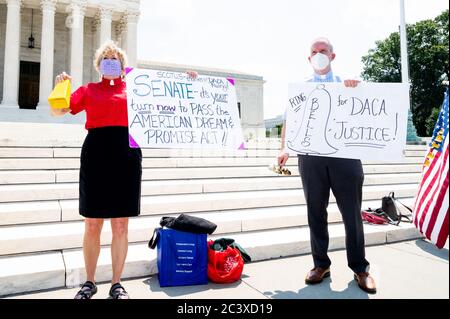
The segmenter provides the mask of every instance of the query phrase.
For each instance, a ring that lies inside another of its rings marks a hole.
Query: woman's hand
[[[70,75],[69,75],[65,72],[61,73],[60,75],[56,76],[55,85],[60,83],[66,80],[70,80],[71,81],[72,79]]]
[[[193,71],[187,71],[186,73],[188,74],[189,78],[193,79],[191,80],[195,80],[197,79],[199,74],[197,73],[199,72]]]
[[[58,109],[50,108],[52,116],[57,117],[62,116],[69,112],[70,112],[70,108]]]
[[[50,108],[51,114],[56,117],[62,116],[69,112],[70,112],[70,108],[58,109]],[[69,75],[65,72],[64,72],[55,77],[57,78],[55,80],[55,85],[56,85],[66,80],[72,80],[71,76]]]

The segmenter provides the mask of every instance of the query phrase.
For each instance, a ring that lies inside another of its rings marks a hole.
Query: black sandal
[[[109,294],[112,298],[113,299],[130,299],[128,293],[120,283],[115,283],[117,284],[112,285],[111,290],[110,288]]]
[[[97,293],[97,289],[96,285],[92,282],[90,281],[86,281],[82,286],[80,290],[79,290],[74,298],[75,299],[90,299]]]

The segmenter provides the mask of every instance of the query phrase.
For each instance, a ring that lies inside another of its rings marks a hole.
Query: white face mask
[[[311,64],[313,68],[317,71],[321,71],[327,68],[330,64],[330,59],[325,55],[321,53],[316,53],[311,59]]]

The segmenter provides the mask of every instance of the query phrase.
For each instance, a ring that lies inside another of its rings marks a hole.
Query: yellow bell
[[[48,98],[48,101],[51,107],[55,109],[60,109],[69,108],[70,106],[70,101],[71,87],[70,80],[65,80],[65,81],[58,83],[53,90]]]

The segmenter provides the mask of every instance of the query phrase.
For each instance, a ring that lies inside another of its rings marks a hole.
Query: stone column
[[[126,29],[126,43],[125,48],[128,58],[129,66],[133,67],[137,67],[137,24],[139,16],[139,12],[135,11],[129,11],[125,13]]]
[[[99,15],[96,15],[93,20],[92,23],[93,44],[93,48],[94,52],[97,50],[100,44],[100,20]]]
[[[66,10],[70,12],[70,16],[69,23],[66,24],[71,30],[70,72],[72,79],[71,87],[73,92],[82,85],[83,79],[83,65],[84,45],[83,47],[84,39],[84,17],[86,5],[86,0],[73,0]]]
[[[3,105],[14,106],[18,106],[19,77],[20,67],[20,53],[21,21],[20,11],[22,0],[7,0],[7,17],[6,28],[4,66],[3,96],[2,103]]]
[[[101,7],[100,10],[100,41],[99,45],[101,45],[112,38],[111,34],[112,24],[112,18],[113,10],[110,8],[105,7]]]
[[[126,37],[125,31],[126,27],[126,23],[123,18],[116,24],[116,26],[115,30],[118,44],[121,48],[125,49]]]
[[[54,26],[55,16],[56,0],[41,0],[42,16],[43,14],[42,23],[41,52],[40,67],[40,75],[39,102],[38,107],[44,106],[48,106],[48,97],[52,90],[54,81],[53,66],[54,68]]]

